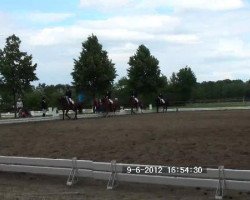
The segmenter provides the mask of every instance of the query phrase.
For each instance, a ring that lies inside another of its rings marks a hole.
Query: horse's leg
[[[68,115],[69,109],[66,109],[66,114],[65,115],[69,118],[67,119],[71,119],[72,118]]]
[[[107,108],[105,117],[108,117],[109,111]]]
[[[115,104],[113,107],[114,116],[116,114],[117,106]]]
[[[75,115],[74,119],[77,119],[77,108],[75,108]]]
[[[106,104],[105,109],[106,112],[105,117],[108,117],[109,109],[109,104]]]
[[[134,110],[135,107],[133,105],[132,110],[132,114],[136,114],[136,112]]]
[[[65,110],[63,108],[63,121],[64,119],[65,115],[64,117],[65,113]]]

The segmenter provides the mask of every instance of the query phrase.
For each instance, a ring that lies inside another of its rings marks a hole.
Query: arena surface
[[[76,156],[79,159],[110,162],[112,160],[124,163],[151,164],[186,166],[207,166],[216,168],[220,165],[224,165],[225,168],[240,169],[250,169],[250,111],[244,111],[213,111],[191,112],[174,112],[162,114],[150,114],[92,119],[67,120],[63,121],[37,122],[17,124],[0,125],[0,155],[13,156],[47,157],[52,158],[71,158]],[[155,198],[136,198],[139,199],[165,199],[163,194],[160,189],[156,189]],[[179,195],[178,199],[189,199],[186,191],[183,191],[184,196]],[[249,194],[239,194],[244,195],[244,199],[250,199]],[[242,199],[239,195],[235,193],[234,199]],[[202,189],[201,195],[209,193]],[[196,197],[199,199],[210,199],[207,197]],[[192,195],[195,189],[190,189]],[[149,194],[147,195],[153,195],[153,191]],[[125,198],[119,197],[119,199],[127,199]]]

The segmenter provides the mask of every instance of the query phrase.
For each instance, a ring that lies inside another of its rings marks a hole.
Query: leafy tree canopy
[[[72,73],[71,73],[74,81],[73,83],[78,91],[82,90],[87,93],[94,96],[96,95],[100,95],[111,89],[114,80],[116,76],[116,71],[113,63],[108,57],[108,53],[102,49],[102,45],[98,42],[98,38],[94,35],[90,35],[86,41],[82,43],[82,51],[80,54],[79,58],[74,60],[74,69]]]
[[[154,97],[164,86],[165,83],[166,85],[166,77],[162,76],[161,77],[161,72],[159,66],[159,61],[153,56],[151,54],[149,50],[146,46],[142,45],[140,45],[137,50],[136,54],[130,58],[128,64],[131,66],[128,70],[128,81],[129,87],[145,97],[148,96]]]
[[[187,66],[184,68],[180,69],[178,73],[173,73],[171,79],[170,78],[171,82],[172,90],[176,92],[179,100],[181,100],[185,101],[190,99],[191,97],[192,91],[196,85],[197,81],[196,77],[194,73],[191,69],[191,68]]]
[[[37,65],[32,63],[32,55],[28,55],[27,53],[20,50],[21,40],[15,35],[11,35],[6,40],[6,44],[3,50],[0,50],[0,81],[2,88],[12,95],[13,99],[13,104],[16,105],[16,96],[23,96],[24,91],[30,88],[30,84],[32,81],[39,80],[36,76],[35,72]]]

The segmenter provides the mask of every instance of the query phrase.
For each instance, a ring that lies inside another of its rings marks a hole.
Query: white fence
[[[44,121],[57,120],[62,118],[62,112],[59,110],[60,111],[56,114],[49,117],[39,117],[23,118],[9,119],[5,119],[5,114],[1,114],[4,116],[0,121],[0,124],[9,124],[16,123],[35,122]],[[190,111],[188,112],[195,111],[216,111],[235,110],[250,110],[250,106],[246,106],[242,107],[224,107],[204,108],[169,108],[167,112],[175,112],[180,111],[178,112],[183,112]],[[101,114],[93,114],[91,109],[87,109],[82,111],[85,113],[78,115],[78,118],[94,118],[100,117],[104,116]],[[125,115],[130,115],[130,109],[124,109],[126,110],[122,110],[119,112],[115,113],[116,116]],[[151,113],[155,113],[155,111],[153,110],[143,110],[143,114]],[[42,114],[41,113],[37,111],[37,114],[34,116],[39,116]],[[6,118],[10,115],[12,115],[11,113],[9,114],[7,112],[6,116],[8,116]],[[71,111],[70,113],[71,117],[74,117]],[[139,115],[142,112],[138,112]],[[109,115],[113,115],[112,113]]]
[[[43,158],[12,157],[4,156],[0,156],[0,171],[5,172],[20,172],[36,174],[55,175],[68,176],[72,176],[72,172],[77,171],[77,177],[85,177],[104,180],[123,182],[123,181],[128,182],[155,184],[177,186],[198,187],[213,188],[223,194],[223,190],[226,189],[244,191],[250,191],[250,170],[218,169],[207,168],[207,173],[180,173],[170,174],[170,173],[147,175],[125,173],[123,169],[129,166],[134,167],[144,167],[147,165],[127,164],[119,163],[115,164],[102,162],[95,162],[88,160],[53,159]]]

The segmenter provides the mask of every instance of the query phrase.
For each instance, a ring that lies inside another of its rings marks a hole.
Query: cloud
[[[232,10],[241,8],[245,5],[244,4],[242,0],[200,0],[169,0],[171,1],[166,1],[165,5],[167,6],[169,5],[175,7],[173,8],[182,9],[187,9],[202,10],[219,11]]]
[[[22,41],[21,48],[29,53],[33,54],[34,59],[38,64],[37,70],[40,81],[50,83],[69,83],[71,79],[70,73],[73,68],[73,59],[78,57],[81,51],[81,43],[87,39],[92,33],[96,35],[111,59],[115,64],[120,77],[127,74],[128,63],[129,57],[133,55],[140,44],[145,44],[160,62],[162,73],[169,77],[174,72],[185,66],[189,65],[195,73],[199,81],[222,79],[228,77],[246,79],[249,75],[248,71],[250,59],[250,42],[249,38],[250,30],[249,21],[250,17],[249,6],[244,0],[165,0],[142,0],[138,1],[132,0],[99,0],[95,1],[81,0],[81,9],[70,10],[65,12],[59,10],[40,12],[28,11],[32,14],[20,13],[0,13],[1,34],[8,35],[15,33]],[[5,46],[1,37],[0,48]],[[57,79],[51,78],[58,72]]]
[[[250,46],[246,44],[245,43],[244,41],[238,38],[231,38],[229,39],[220,39],[215,47],[214,51],[211,54],[206,57],[204,61],[208,63],[220,63],[220,62],[224,63],[241,62],[246,60],[250,60]]]
[[[80,0],[80,7],[87,9],[93,9],[107,12],[108,11],[114,11],[128,9],[136,11],[149,10],[154,10],[160,8],[170,8],[176,10],[191,10],[189,9],[198,10],[222,11],[228,10],[232,10],[241,8],[244,6],[244,2],[241,0],[185,0],[143,0],[139,1],[135,0],[98,0],[94,1],[90,0]]]
[[[146,30],[149,32],[154,32],[159,31],[159,29],[168,31],[173,30],[178,26],[181,24],[180,19],[177,17],[166,15],[155,15],[149,14],[151,15],[143,15],[121,16],[116,16],[101,20],[83,20],[79,22],[81,26],[88,27],[99,29],[109,28],[112,29],[121,29],[134,30],[132,31],[139,30]]]
[[[132,0],[116,0],[118,1],[112,0],[94,0],[96,1],[88,0],[80,0],[80,7],[85,8],[95,8],[99,9],[103,11],[112,10],[119,8],[121,8],[125,6],[131,5],[131,7],[133,2],[134,4],[134,1]]]
[[[72,13],[47,13],[37,12],[33,12],[35,13],[30,13],[26,15],[27,19],[33,22],[46,24],[49,23],[60,22],[65,20],[74,16],[74,14]]]
[[[243,58],[247,57],[250,58],[250,48],[246,47],[246,46],[242,40],[237,38],[235,39],[231,38],[230,40],[226,39],[224,39],[220,40],[218,44],[216,53],[220,55],[234,56],[236,57]]]
[[[47,28],[37,31],[34,35],[30,37],[30,43],[33,45],[39,45],[46,46],[59,44],[64,43],[70,43],[75,42],[81,40],[85,37],[85,38],[93,33],[101,38],[102,40],[130,42],[135,41],[141,43],[146,41],[167,42],[182,44],[191,44],[199,42],[199,38],[196,34],[181,33],[183,34],[174,33],[175,29],[181,25],[181,21],[177,17],[173,17],[166,15],[143,15],[141,16],[138,15],[134,16],[129,16],[123,17],[119,16],[101,20],[82,20],[73,25],[69,26],[59,26]]]
[[[199,37],[197,35],[193,34],[178,34],[174,35],[166,35],[162,37],[165,41],[174,43],[179,44],[192,44],[199,43],[200,41]]]

